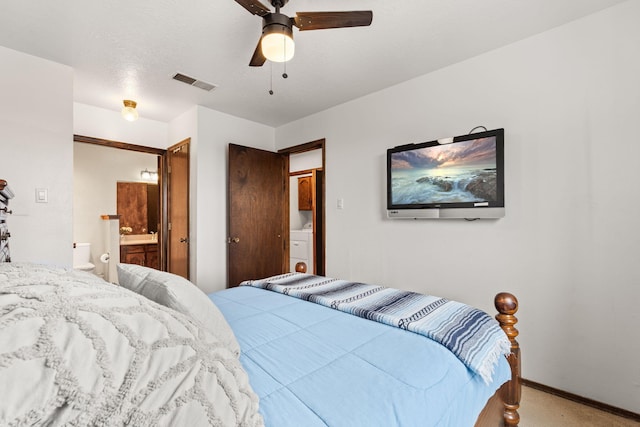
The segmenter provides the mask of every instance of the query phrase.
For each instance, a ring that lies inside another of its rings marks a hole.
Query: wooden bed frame
[[[498,293],[493,301],[498,313],[495,317],[511,342],[511,352],[507,359],[511,369],[511,380],[504,384],[489,400],[477,420],[475,427],[493,427],[497,426],[516,427],[520,420],[518,409],[520,405],[521,391],[521,379],[520,370],[521,362],[519,345],[516,338],[519,333],[515,326],[517,319],[515,315],[518,309],[518,302],[516,297],[509,293]]]
[[[516,339],[519,333],[515,326],[517,319],[515,315],[518,309],[518,302],[516,297],[509,293],[503,292],[495,295],[494,304],[498,313],[495,317],[511,342],[511,352],[507,359],[511,369],[511,380],[502,385],[488,401],[478,418],[474,427],[517,427],[520,420],[518,410],[521,398],[520,351],[519,345]],[[295,267],[296,272],[306,273],[307,267],[304,262],[298,262]]]

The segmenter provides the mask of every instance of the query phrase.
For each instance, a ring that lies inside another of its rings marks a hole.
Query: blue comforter
[[[510,353],[510,341],[496,320],[483,311],[458,302],[423,294],[386,287],[299,273],[287,273],[259,280],[249,280],[239,284],[270,290],[316,303],[367,319],[408,330],[425,336],[443,345],[456,355],[464,364],[483,378],[487,383],[491,381],[496,361]]]
[[[421,335],[371,321],[292,297],[253,287],[240,287],[214,293],[209,296],[220,309],[234,331],[242,350],[240,359],[248,374],[253,389],[260,396],[260,410],[268,427],[357,426],[424,426],[472,426],[487,400],[503,382],[509,379],[510,372],[506,359],[501,358],[492,382],[487,385],[480,376],[472,372],[453,354],[443,346]]]

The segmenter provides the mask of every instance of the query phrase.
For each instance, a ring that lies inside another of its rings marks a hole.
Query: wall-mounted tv
[[[496,129],[435,141],[398,146],[387,150],[387,214],[389,218],[504,218],[504,129]]]

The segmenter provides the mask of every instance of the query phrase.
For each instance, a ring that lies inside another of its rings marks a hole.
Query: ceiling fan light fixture
[[[264,36],[261,43],[263,55],[269,60],[273,62],[286,62],[292,59],[294,55],[295,45],[293,39],[285,34],[276,32],[273,32]]]
[[[131,100],[123,100],[124,107],[121,111],[121,114],[125,120],[132,122],[138,119],[139,115],[136,109],[137,103]]]
[[[286,62],[293,58],[295,50],[295,44],[293,40],[293,31],[289,19],[284,15],[274,13],[264,19],[263,32],[261,43],[262,54],[270,61],[275,62]]]

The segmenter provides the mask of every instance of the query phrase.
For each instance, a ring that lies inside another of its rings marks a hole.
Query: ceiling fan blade
[[[347,11],[343,12],[297,12],[295,18],[291,18],[293,23],[300,31],[348,27],[369,26],[372,21],[372,11]]]
[[[261,45],[261,37],[257,45],[249,64],[250,66],[254,67],[258,67],[263,65],[266,61],[266,57],[263,55]]]
[[[258,0],[234,0],[239,4],[251,13],[255,15],[262,16],[266,15],[266,14],[270,13],[270,10]]]

